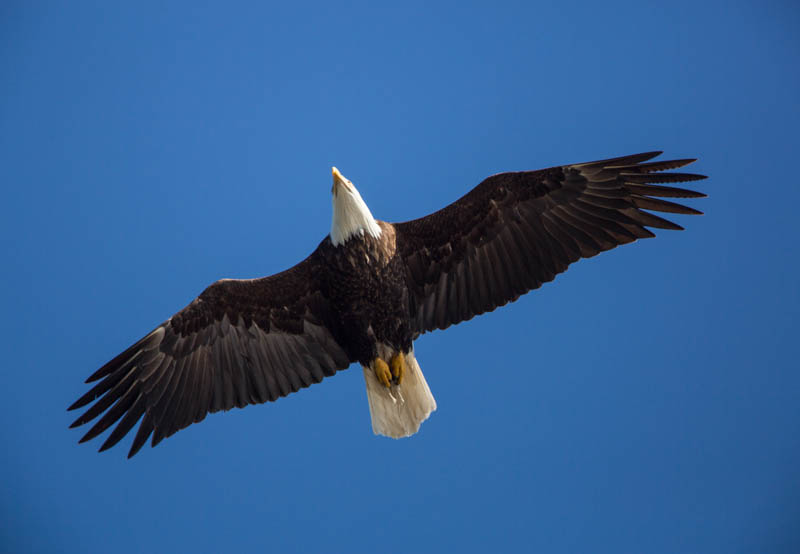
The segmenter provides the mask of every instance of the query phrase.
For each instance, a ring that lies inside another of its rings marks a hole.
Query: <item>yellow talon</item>
[[[378,380],[387,388],[391,387],[392,375],[386,362],[380,358],[376,358],[373,362],[373,370]]]
[[[398,352],[391,358],[391,368],[395,383],[399,385],[402,381],[404,374],[404,369],[405,363],[404,356],[402,352]]]

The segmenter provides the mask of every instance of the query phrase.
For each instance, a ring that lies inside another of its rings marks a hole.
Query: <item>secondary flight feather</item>
[[[683,227],[650,212],[701,214],[697,210],[663,198],[693,198],[706,196],[700,192],[674,187],[671,183],[705,179],[705,175],[663,171],[678,169],[696,160],[649,161],[662,152],[650,152],[605,160],[490,176],[455,203],[420,219],[392,224],[375,219],[354,185],[333,167],[331,232],[310,256],[285,272],[258,279],[242,280],[223,279],[211,285],[195,300],[91,375],[86,383],[96,383],[68,409],[90,406],[71,426],[76,427],[97,419],[80,442],[88,441],[115,425],[99,450],[113,447],[139,422],[128,457],[135,455],[150,438],[152,446],[213,412],[276,400],[357,363],[362,366],[374,433],[398,438],[414,434],[437,406],[414,355],[413,342],[421,333],[445,328],[501,306],[555,278],[573,262],[636,240],[655,236],[649,228],[679,230]]]

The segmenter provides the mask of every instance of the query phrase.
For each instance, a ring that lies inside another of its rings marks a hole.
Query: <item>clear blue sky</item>
[[[3,375],[0,550],[7,552],[485,552],[496,551],[652,553],[800,552],[800,373],[798,365],[798,129],[800,125],[800,10],[794,2],[609,2],[393,3],[172,3],[4,2],[0,10],[0,218]],[[89,374],[221,277],[255,277],[280,271],[306,256],[330,230],[330,167],[335,164],[357,185],[376,216],[393,222],[420,216],[451,202],[491,173],[583,161],[654,149],[673,157],[701,157],[692,169],[712,176],[700,185],[711,197],[691,203],[707,215],[676,218],[686,228],[576,264],[557,280],[509,307],[417,341],[417,354],[440,407],[414,439],[397,441],[372,436],[361,370],[356,367],[277,403],[217,414],[126,461],[130,437],[114,450],[98,455],[99,440],[83,446],[65,408],[83,392]]]

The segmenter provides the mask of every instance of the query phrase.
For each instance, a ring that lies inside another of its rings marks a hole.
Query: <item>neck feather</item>
[[[362,236],[366,233],[375,238],[379,238],[381,234],[381,229],[356,189],[351,192],[342,190],[333,197],[333,213],[330,236],[334,246],[341,245],[354,236]]]

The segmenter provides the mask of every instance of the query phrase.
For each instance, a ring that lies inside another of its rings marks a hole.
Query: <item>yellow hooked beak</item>
[[[333,183],[331,190],[332,194],[336,194],[337,186],[342,186],[347,187],[347,180],[340,172],[336,167],[332,167],[332,171]]]

